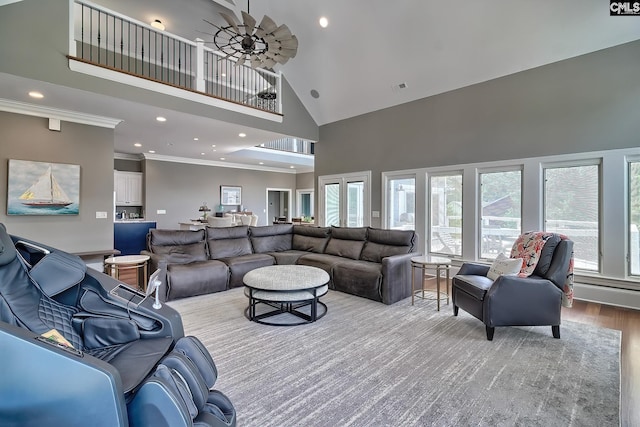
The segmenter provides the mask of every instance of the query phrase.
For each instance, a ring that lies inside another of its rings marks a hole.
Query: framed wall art
[[[242,188],[239,186],[228,186],[220,185],[220,205],[242,205]]]
[[[7,215],[79,215],[80,168],[78,165],[40,162],[10,159],[8,169],[7,204]]]

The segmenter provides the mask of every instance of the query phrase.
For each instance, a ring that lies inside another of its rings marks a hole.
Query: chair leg
[[[455,305],[453,305],[453,312],[454,316],[458,316],[458,313],[459,307]]]
[[[554,338],[559,339],[560,339],[560,325],[553,325],[552,328],[552,333]]]
[[[493,339],[495,328],[493,327],[486,326],[486,330],[487,340],[492,341]]]

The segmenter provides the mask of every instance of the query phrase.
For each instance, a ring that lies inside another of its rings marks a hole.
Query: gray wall
[[[33,240],[71,252],[83,252],[113,249],[113,130],[109,129],[66,122],[61,122],[61,132],[48,130],[48,119],[3,112],[0,112],[0,193],[0,222],[4,223],[10,233]],[[7,199],[8,159],[15,159],[80,165],[80,214],[71,216],[31,216],[7,215]],[[108,212],[108,219],[96,219],[96,211]]]
[[[150,160],[144,160],[145,178],[145,219],[157,222],[157,228],[178,229],[179,223],[202,216],[197,209],[204,201],[212,210],[212,215],[220,202],[220,185],[242,186],[242,200],[244,208],[260,216],[258,225],[266,225],[267,188],[288,188],[294,192],[296,187],[296,175],[292,174],[238,169]],[[157,210],[166,210],[166,214],[158,215]]]
[[[283,79],[282,92],[284,123],[279,123],[209,106],[163,94],[71,71],[66,56],[69,50],[68,32],[69,0],[24,0],[17,3],[2,6],[0,17],[0,71],[8,73],[64,86],[81,89],[96,93],[219,120],[280,133],[287,135],[317,141],[319,133],[318,127],[287,82]],[[38,62],[47,66],[34,66],[34,57]]]
[[[305,189],[314,188],[315,180],[315,175],[313,171],[308,173],[301,173],[296,175],[296,189]]]
[[[315,176],[372,170],[372,210],[381,210],[381,172],[398,170],[591,151],[635,147],[640,145],[640,121],[637,113],[640,109],[640,85],[637,80],[640,69],[640,41],[623,45],[541,67],[353,118],[321,126],[315,153]],[[372,226],[380,226],[380,219],[372,217]]]

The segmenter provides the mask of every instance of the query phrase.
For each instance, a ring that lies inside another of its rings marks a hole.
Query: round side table
[[[150,257],[146,255],[127,255],[123,256],[116,256],[105,259],[104,264],[104,272],[117,279],[141,289],[146,292],[147,282],[147,263]]]
[[[435,298],[437,301],[437,310],[440,310],[441,293],[440,288],[441,273],[446,272],[445,290],[444,295],[446,295],[447,304],[449,304],[449,291],[448,287],[451,264],[451,259],[443,257],[425,255],[427,256],[419,256],[411,258],[412,276],[412,306],[414,303],[414,299],[417,293],[422,293],[417,297],[425,299],[424,278],[427,270],[435,270],[436,286]],[[421,284],[420,288],[416,290],[415,283],[415,276],[418,269],[420,272],[420,276]]]

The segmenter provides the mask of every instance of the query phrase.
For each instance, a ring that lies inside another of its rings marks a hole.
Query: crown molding
[[[63,121],[114,129],[122,120],[113,118],[94,115],[44,106],[32,104],[0,98],[0,111],[8,112],[25,115],[45,118],[56,119]]]
[[[200,159],[194,159],[172,156],[158,155],[160,154],[143,153],[144,158],[148,160],[153,160],[169,162],[189,164],[221,167],[248,170],[255,170],[259,171],[283,173],[292,174],[296,174],[298,170],[289,168],[280,168],[265,166],[244,164]]]
[[[114,152],[114,159],[125,160],[131,160],[140,161],[144,159],[144,158],[143,154],[134,154],[126,153]]]

